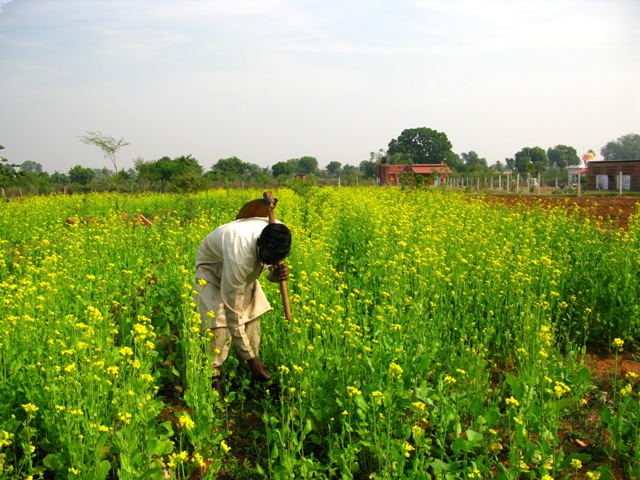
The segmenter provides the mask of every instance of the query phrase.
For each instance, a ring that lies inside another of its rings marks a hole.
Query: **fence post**
[[[581,194],[581,174],[578,174],[578,190],[577,195],[580,196]]]
[[[619,195],[622,195],[623,191],[622,180],[622,171],[620,171],[619,174]]]
[[[537,194],[540,195],[541,185],[541,176],[540,172],[538,172],[537,181]]]

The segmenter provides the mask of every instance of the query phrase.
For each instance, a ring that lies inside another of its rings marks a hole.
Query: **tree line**
[[[355,166],[333,161],[320,170],[318,160],[310,155],[279,162],[270,167],[261,167],[234,157],[220,159],[206,171],[195,157],[188,155],[171,158],[166,156],[156,160],[134,159],[134,168],[123,170],[118,168],[117,157],[121,149],[129,145],[123,138],[116,139],[95,131],[79,138],[81,142],[99,148],[114,168],[94,169],[75,164],[67,173],[55,172],[51,174],[44,171],[42,164],[29,160],[16,164],[0,156],[0,188],[28,193],[49,193],[53,191],[80,192],[105,190],[179,192],[190,192],[215,187],[276,186],[303,176],[307,182],[327,183],[338,178],[341,184],[375,183],[378,164],[445,164],[456,174],[485,176],[509,170],[523,174],[551,176],[561,176],[568,166],[580,164],[581,159],[574,147],[558,145],[544,149],[538,146],[523,148],[512,156],[489,166],[487,160],[473,151],[456,154],[446,134],[426,127],[405,130],[389,142],[387,149],[380,149]],[[601,155],[607,160],[640,160],[640,134],[627,134],[607,143],[601,150]]]

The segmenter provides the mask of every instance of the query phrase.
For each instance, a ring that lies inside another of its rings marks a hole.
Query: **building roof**
[[[442,164],[410,164],[410,169],[417,174],[427,174],[435,172],[442,173],[453,173],[446,165]]]

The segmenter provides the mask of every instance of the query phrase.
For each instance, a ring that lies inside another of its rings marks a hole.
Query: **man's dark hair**
[[[258,244],[261,249],[266,249],[280,260],[286,258],[289,254],[291,246],[291,232],[284,224],[278,223],[271,224],[268,224],[262,231],[258,241]]]

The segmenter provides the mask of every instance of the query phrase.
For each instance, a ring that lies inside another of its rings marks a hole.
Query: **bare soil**
[[[575,213],[596,222],[615,228],[627,229],[630,216],[639,212],[640,204],[640,196],[597,196],[593,195],[573,196],[501,195],[487,195],[482,198],[489,203],[502,203],[509,206],[518,207],[522,206],[547,208],[562,207],[566,208],[569,213]]]

